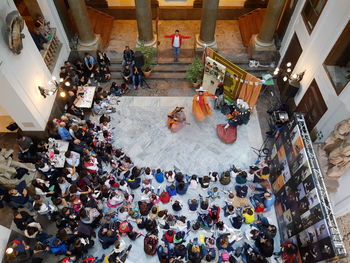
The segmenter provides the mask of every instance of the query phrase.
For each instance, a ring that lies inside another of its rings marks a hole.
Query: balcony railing
[[[52,72],[56,64],[62,45],[62,44],[57,37],[55,28],[51,28],[50,31],[50,32],[52,36],[51,40],[47,43],[46,44],[46,48],[40,52],[43,58],[45,63],[50,71],[51,72]]]

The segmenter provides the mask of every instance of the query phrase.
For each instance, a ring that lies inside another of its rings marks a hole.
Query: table
[[[77,92],[77,98],[74,102],[75,106],[79,108],[91,108],[92,106],[93,101],[95,93],[96,87],[94,86],[79,86]],[[83,96],[78,94],[82,94],[83,92]]]
[[[61,140],[51,140],[53,141],[49,141],[48,156],[49,154],[50,161],[56,169],[57,168],[63,168],[65,163],[65,158],[66,160],[65,154],[68,150],[69,144],[69,142]],[[60,153],[55,153],[55,150],[57,151]]]

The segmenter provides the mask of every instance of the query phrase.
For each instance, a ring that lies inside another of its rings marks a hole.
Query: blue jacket
[[[180,183],[176,182],[176,190],[177,194],[181,195],[185,195],[187,191],[189,184],[190,183],[184,183],[184,187],[183,189],[179,189],[179,187]]]
[[[71,135],[67,129],[63,127],[59,127],[58,129],[58,133],[60,136],[62,140],[68,140],[72,139]]]
[[[199,205],[199,203],[198,202],[194,204],[191,203],[191,200],[188,200],[188,204],[190,212],[191,211],[196,211]]]
[[[158,183],[163,183],[164,181],[164,173],[162,172],[160,173],[158,173],[154,175],[155,178]]]
[[[177,194],[176,187],[173,189],[171,189],[169,185],[168,187],[167,185],[166,190],[170,196],[175,196]]]
[[[29,195],[25,196],[22,195],[23,190],[26,188],[26,183],[25,181],[21,181],[18,185],[16,185],[15,189],[17,190],[20,195],[16,196],[10,196],[10,201],[12,201],[18,204],[22,204],[22,205],[28,202],[29,200]]]
[[[60,240],[57,238],[52,238],[49,243],[50,251],[51,254],[59,255],[63,255],[66,254],[67,250],[67,248],[65,244],[61,241],[61,242],[58,246],[54,246],[53,243],[56,240]]]

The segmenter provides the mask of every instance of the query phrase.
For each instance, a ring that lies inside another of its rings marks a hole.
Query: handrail
[[[47,46],[48,47],[40,52],[46,65],[51,72],[52,72],[55,66],[59,53],[60,50],[62,46],[62,44],[58,39],[56,33],[56,28],[50,28],[51,40],[46,44]]]

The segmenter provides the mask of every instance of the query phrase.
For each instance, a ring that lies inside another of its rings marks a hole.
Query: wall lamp
[[[59,89],[60,91],[59,93],[61,97],[65,97],[66,95],[66,91],[65,93],[64,87],[68,87],[70,86],[70,82],[66,81],[63,85],[63,78],[61,78],[57,81],[56,77],[54,76],[52,76],[52,81],[51,79],[48,83],[50,87],[49,88],[41,87],[43,86],[38,86],[40,93],[45,99],[48,96],[54,95]]]
[[[292,70],[291,68],[292,64],[291,62],[287,62],[286,65],[285,69],[276,67],[273,73],[276,78],[279,74],[281,76],[284,82],[290,81],[289,82],[290,84],[294,84],[299,83],[302,79],[305,73],[305,71],[302,72],[298,74],[291,74]]]

